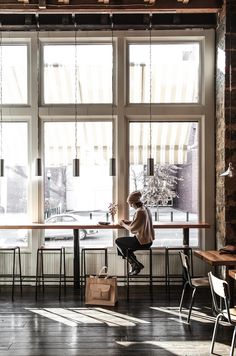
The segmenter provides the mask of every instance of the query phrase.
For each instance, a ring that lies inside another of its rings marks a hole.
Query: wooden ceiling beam
[[[39,6],[41,0],[1,0],[0,5],[0,13],[9,12],[19,12],[30,13],[34,11],[59,13],[63,12],[72,13],[89,13],[112,12],[117,13],[122,12],[137,13],[141,12],[166,13],[170,12],[177,13],[217,13],[222,7],[223,0],[147,0],[83,0],[44,0],[45,4],[43,8]]]

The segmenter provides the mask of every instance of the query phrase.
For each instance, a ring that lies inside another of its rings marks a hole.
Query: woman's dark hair
[[[140,201],[134,204],[138,207],[138,208],[143,206],[143,202]]]

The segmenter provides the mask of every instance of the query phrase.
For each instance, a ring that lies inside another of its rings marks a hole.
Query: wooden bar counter
[[[55,224],[39,223],[26,223],[24,224],[1,224],[0,229],[12,230],[13,229],[43,230],[50,229],[73,229],[73,239],[74,247],[73,245],[74,253],[74,288],[80,288],[80,244],[79,233],[80,229],[125,229],[118,224],[111,224],[107,225],[101,224],[95,224],[91,225],[89,224],[83,225],[72,223]],[[195,222],[191,223],[187,222],[178,222],[160,223],[154,223],[154,229],[183,229],[183,242],[182,242],[184,246],[189,246],[189,229],[203,229],[211,227],[208,223],[202,222]]]

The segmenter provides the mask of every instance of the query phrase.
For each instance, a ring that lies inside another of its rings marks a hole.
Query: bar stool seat
[[[129,274],[129,264],[128,260],[129,252],[133,252],[133,250],[131,249],[127,249],[126,252],[126,286],[127,296],[127,300],[129,300],[129,294],[130,280],[134,278],[136,279],[145,278],[149,278],[149,287],[151,298],[153,295],[153,282],[152,263],[152,249],[151,247],[143,249],[137,250],[134,251],[149,251],[149,274],[145,275],[145,274],[132,275],[131,277]],[[139,282],[141,281],[137,281],[135,282]]]
[[[22,296],[22,277],[21,262],[21,258],[20,247],[19,246],[16,246],[12,247],[0,247],[0,254],[8,252],[12,253],[13,258],[12,263],[12,273],[10,274],[0,274],[0,278],[5,278],[3,279],[9,280],[10,277],[12,281],[12,300],[14,300],[15,284],[17,281],[18,280],[20,284],[20,288],[21,294]],[[19,272],[20,273],[16,274],[16,254],[18,254],[18,266]]]
[[[183,281],[183,274],[171,274],[170,271],[170,261],[169,256],[170,258],[169,252],[171,251],[184,252],[188,254],[189,255],[190,267],[192,277],[193,275],[193,255],[192,248],[193,247],[181,245],[183,246],[171,247],[165,247],[165,282],[166,288],[170,286],[170,280],[173,279],[182,279]]]
[[[49,282],[55,282],[55,279],[59,279],[59,301],[61,297],[62,281],[63,278],[64,282],[64,292],[66,292],[66,274],[65,253],[65,248],[63,247],[47,247],[43,246],[39,248],[38,248],[37,252],[36,271],[36,299],[37,301],[38,293],[38,289],[40,286],[42,280],[43,293],[44,295],[44,279],[46,278],[50,280],[51,279],[53,280]],[[59,267],[59,273],[55,274],[45,274],[44,271],[44,254],[53,253],[53,252],[58,253],[59,253],[60,260]],[[63,268],[63,273],[62,271]]]
[[[82,248],[81,251],[81,282],[82,288],[86,286],[86,279],[87,275],[86,264],[86,253],[88,253],[92,251],[103,251],[104,253],[104,266],[107,266],[108,268],[108,251],[107,247],[100,248],[94,247],[95,248],[91,248],[87,247],[89,248]],[[82,296],[82,293],[81,294]]]

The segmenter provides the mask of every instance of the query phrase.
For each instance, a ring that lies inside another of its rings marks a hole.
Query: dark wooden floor
[[[179,315],[178,309],[181,287],[172,286],[169,300],[163,287],[154,286],[154,299],[150,300],[148,287],[131,287],[131,298],[127,303],[123,288],[119,288],[119,303],[114,307],[86,307],[72,288],[67,288],[67,295],[59,301],[56,287],[49,287],[36,303],[33,287],[24,287],[23,297],[17,294],[14,302],[11,301],[10,288],[0,287],[0,356],[25,356],[32,355],[36,356],[89,355],[101,356],[106,355],[182,355],[208,355],[214,322],[211,311],[211,305],[210,294],[205,291],[196,295],[196,301],[190,326],[185,323],[186,310],[182,319]],[[220,355],[228,355],[233,328],[221,326],[215,351]]]

